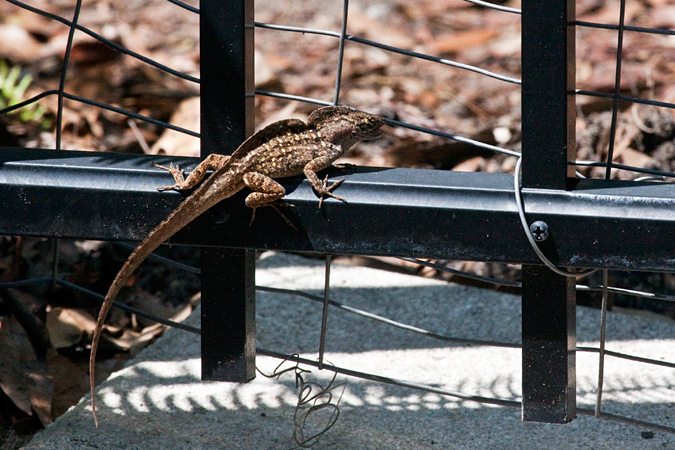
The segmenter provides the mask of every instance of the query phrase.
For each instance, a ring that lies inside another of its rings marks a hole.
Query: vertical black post
[[[523,156],[522,171],[523,187],[528,188],[567,189],[567,177],[574,177],[574,166],[568,166],[567,162],[575,159],[576,154],[575,137],[575,30],[571,22],[575,20],[574,0],[539,0],[523,2],[522,9],[522,131]]]
[[[575,326],[575,279],[561,276],[542,266],[523,266],[522,281],[523,285],[522,292],[523,303],[522,310],[522,336],[523,344],[522,353],[523,379],[522,383],[523,395],[522,417],[524,421],[555,423],[567,423],[576,417]]]
[[[201,109],[201,152],[203,157],[210,153],[231,153],[254,129],[253,63],[253,0],[233,0],[225,2],[216,0],[202,0],[200,5]],[[255,263],[253,250],[242,250],[203,249],[202,254],[202,332],[201,336],[202,380],[245,382],[255,378]]]
[[[567,190],[569,177],[574,175],[572,166],[567,166],[567,161],[575,159],[575,46],[574,27],[571,23],[574,19],[574,0],[539,0],[522,2],[522,97],[523,191],[533,188]],[[522,417],[524,421],[567,423],[576,417],[576,388],[575,359],[576,337],[575,312],[575,280],[555,273],[544,266],[525,266],[523,268],[523,337],[523,402]],[[555,238],[555,230],[551,230],[550,240]],[[556,242],[547,242],[547,246],[554,247]]]

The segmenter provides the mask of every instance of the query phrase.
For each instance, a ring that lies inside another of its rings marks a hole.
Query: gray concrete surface
[[[98,388],[101,428],[94,428],[88,396],[33,439],[25,449],[293,449],[293,417],[297,396],[294,376],[288,372],[278,380],[259,376],[249,384],[209,383],[200,382],[199,337],[172,329]],[[521,423],[519,409],[489,406],[413,390],[339,376],[337,380],[346,382],[337,422],[313,448],[318,449],[568,449],[572,448],[599,449],[675,448],[675,436],[656,431],[651,438],[642,437],[643,428],[582,416],[568,425]],[[518,350],[445,344],[331,309],[327,342],[327,359],[336,365],[478,395],[520,400],[520,354]],[[516,341],[520,338],[520,298],[513,296],[364,268],[332,266],[332,299],[439,333],[475,338]],[[675,427],[675,370],[611,358],[607,358],[603,410]],[[316,358],[322,305],[296,297],[259,293],[257,303],[258,347]],[[675,323],[657,318],[613,312],[608,313],[607,349],[672,361]],[[322,292],[323,264],[295,257],[271,254],[258,265],[257,284]],[[596,390],[597,354],[579,353],[577,363],[579,405],[593,408]],[[599,345],[599,311],[578,307],[578,345]],[[280,361],[258,356],[256,365],[267,374],[273,371]],[[305,380],[327,384],[331,375],[312,368]],[[326,418],[323,409],[308,421],[316,430]],[[197,310],[188,321],[198,326],[200,314]]]

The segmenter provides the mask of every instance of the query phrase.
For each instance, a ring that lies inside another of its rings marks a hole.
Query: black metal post
[[[253,0],[224,1],[202,0],[200,5],[201,75],[201,152],[203,157],[211,153],[231,153],[254,129],[253,65]],[[202,333],[201,338],[202,380],[245,382],[255,378],[255,263],[253,250],[202,249]]]
[[[570,24],[574,19],[574,0],[540,0],[522,3],[522,76],[523,190],[525,194],[528,188],[564,190],[569,186],[568,177],[575,175],[566,163],[575,157],[575,112],[574,97],[575,69],[574,26]],[[522,417],[524,421],[567,423],[576,417],[576,402],[575,349],[576,343],[574,279],[553,272],[544,266],[523,265],[522,319],[523,397]],[[551,235],[543,250],[556,250],[555,230],[551,230]],[[538,218],[529,216],[530,223]],[[527,195],[524,207],[527,213]]]

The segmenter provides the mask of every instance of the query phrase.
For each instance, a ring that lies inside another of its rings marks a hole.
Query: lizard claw
[[[344,178],[338,180],[330,186],[328,186],[328,174],[322,184],[321,188],[318,192],[320,199],[319,204],[319,208],[321,208],[324,200],[324,196],[329,196],[336,199],[345,202],[347,201],[345,199],[332,193],[332,191],[344,182]]]
[[[172,163],[167,167],[155,163],[154,166],[156,167],[170,172],[176,182],[173,186],[167,186],[156,188],[160,191],[170,190],[177,189],[181,189],[184,181],[184,171],[179,168]]]

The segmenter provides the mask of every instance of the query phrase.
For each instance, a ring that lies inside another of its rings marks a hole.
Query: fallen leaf
[[[651,167],[654,163],[654,159],[648,155],[636,150],[629,148],[625,148],[621,155],[621,163],[634,167],[644,168],[647,167]]]
[[[375,41],[380,42],[397,47],[407,49],[412,49],[416,42],[406,33],[402,30],[398,28],[381,21],[371,18],[364,14],[355,12],[349,15],[349,30],[351,34],[357,35]]]
[[[170,129],[166,129],[159,139],[151,146],[150,154],[162,154],[199,157],[200,153],[200,140],[192,136],[176,131]],[[170,124],[198,132],[200,128],[200,97],[193,97],[182,102],[170,120]]]
[[[92,37],[91,40],[74,43],[72,47],[70,57],[73,63],[84,65],[92,65],[106,63],[113,61],[121,56],[121,54],[115,50]]]
[[[479,157],[474,157],[466,160],[462,162],[455,166],[452,170],[456,171],[469,172],[477,172],[485,163],[485,158],[477,156]]]
[[[86,364],[72,362],[69,358],[54,351],[49,360],[49,365],[50,373],[53,378],[54,390],[52,406],[52,413],[55,418],[60,416],[79,401],[88,391],[88,368]]]
[[[48,310],[47,315],[46,325],[50,341],[53,347],[57,349],[63,348],[67,348],[80,343],[84,335],[93,333],[95,326],[95,321],[85,312],[74,309],[58,307],[55,307]]]
[[[17,25],[0,25],[0,42],[2,42],[2,46],[0,46],[0,57],[18,63],[26,63],[34,61],[41,56],[41,47],[38,41],[24,29]]]
[[[0,323],[0,346],[3,350],[0,354],[0,387],[16,406],[28,415],[37,414],[41,422],[46,425],[52,422],[51,404],[53,393],[53,385],[52,380],[48,373],[46,362],[37,359],[32,346],[24,329],[14,316],[6,316]]]
[[[468,48],[477,46],[484,45],[494,39],[499,35],[499,31],[492,29],[478,29],[444,34],[436,37],[433,44],[437,53],[443,54],[460,52]]]

